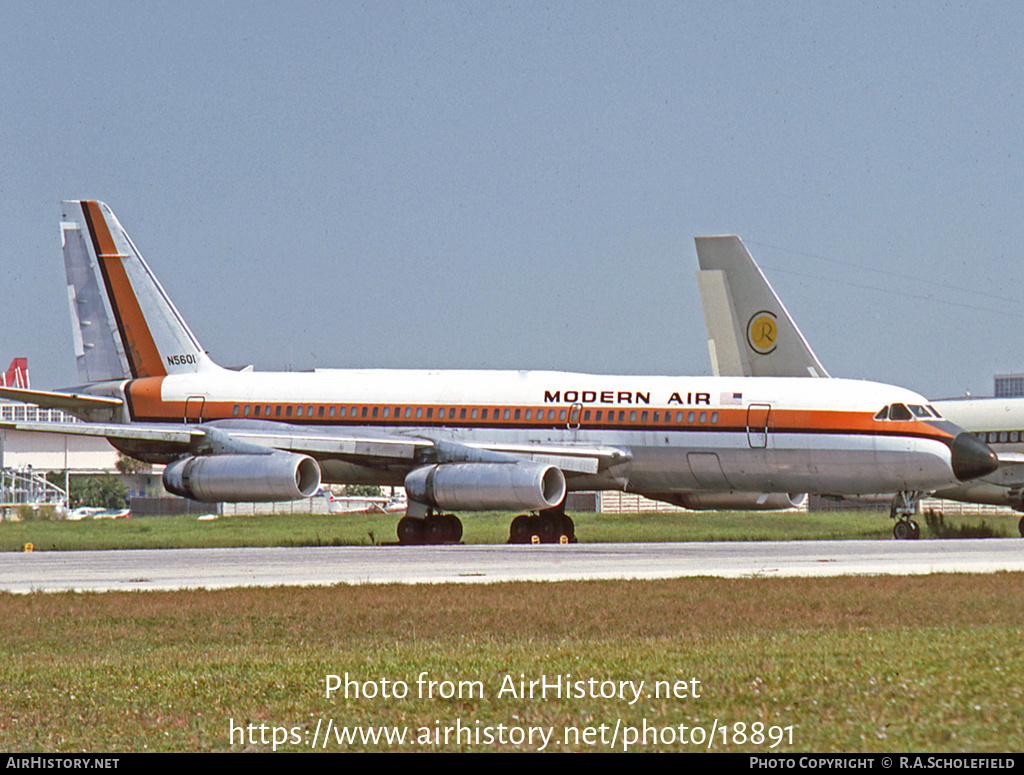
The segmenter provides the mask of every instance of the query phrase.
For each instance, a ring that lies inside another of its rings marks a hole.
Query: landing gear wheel
[[[562,515],[562,534],[566,539],[568,543],[576,543],[577,541],[574,530],[574,522],[570,517]]]
[[[461,539],[463,532],[462,524],[458,517],[453,514],[436,514],[426,517],[423,532],[423,542],[429,545],[434,545],[457,542]]]
[[[897,540],[911,540],[919,538],[920,532],[919,526],[913,520],[901,520],[897,521],[893,529],[894,538]]]
[[[443,516],[448,523],[448,540],[454,543],[458,543],[461,539],[463,535],[463,526],[460,519],[455,514],[445,514]]]
[[[560,536],[562,535],[562,515],[541,515],[538,519],[539,523],[538,528],[538,532],[541,543],[559,543]]]
[[[531,542],[531,538],[536,532],[535,522],[537,518],[526,514],[521,514],[514,518],[510,526],[510,530],[508,542],[512,544],[527,544]]]
[[[426,518],[424,532],[424,542],[429,545],[434,545],[444,543],[447,539],[448,525],[443,515],[431,515]]]
[[[423,518],[406,516],[401,519],[397,526],[397,532],[399,544],[404,545],[419,545],[424,542],[425,530],[425,521]]]

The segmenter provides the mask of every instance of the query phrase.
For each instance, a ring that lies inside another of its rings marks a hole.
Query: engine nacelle
[[[439,509],[476,511],[493,510],[514,510],[531,511],[552,508],[562,502],[566,493],[566,483],[562,470],[552,465],[525,463],[469,463],[430,465],[411,471],[404,480],[408,499]]]
[[[319,464],[309,456],[280,451],[270,454],[232,454],[185,457],[166,466],[163,476],[163,485],[169,492],[199,501],[212,502],[268,502],[294,500],[313,496],[320,487],[321,475]]]
[[[645,497],[666,502],[693,510],[719,510],[756,511],[783,510],[803,507],[807,500],[807,494],[736,492],[712,493],[664,493],[650,494],[644,493]]]

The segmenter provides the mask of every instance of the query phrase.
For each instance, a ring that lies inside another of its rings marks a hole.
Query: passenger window
[[[276,417],[280,417],[281,415],[282,409],[281,405],[277,405],[276,404],[274,413]]]
[[[629,420],[631,422],[635,422],[637,417],[637,412],[634,410],[630,411]]]
[[[521,410],[517,408],[514,412],[514,420],[518,421],[520,418],[521,414]]]
[[[346,416],[346,411],[347,411],[346,407],[339,407],[338,410],[338,418],[342,418]]]
[[[999,433],[999,442],[1003,443],[1008,442],[1009,438],[1008,432],[1004,431]]]
[[[235,405],[233,406],[232,415],[234,416],[238,416],[240,411],[240,407],[239,405]]]
[[[694,411],[689,411],[687,417],[687,422],[692,424],[695,420],[696,415]]]
[[[253,415],[255,417],[259,417],[261,412],[261,406],[259,405],[254,406]]]
[[[641,422],[646,423],[648,419],[648,413],[649,412],[645,411],[641,413]]]
[[[321,406],[318,407],[317,414],[318,418],[322,418],[324,417],[325,407],[321,405]]]
[[[364,406],[361,410],[361,416],[362,418],[366,418],[368,414],[368,407]]]
[[[416,418],[418,419],[422,418],[423,412],[423,407],[417,407],[416,410]]]
[[[335,407],[331,405],[328,409],[328,415],[331,419],[335,416]]]
[[[589,410],[585,410],[584,412],[584,416],[583,418],[585,422],[589,422],[591,418],[591,411]]]
[[[525,411],[525,420],[529,421],[530,420],[532,419],[532,411],[533,410],[529,409]]]
[[[384,406],[382,416],[387,419],[390,415],[390,407],[385,407]]]
[[[406,418],[410,418],[412,413],[412,407],[406,406],[404,412],[404,417]]]
[[[427,419],[431,419],[433,415],[433,408],[428,408],[426,412],[426,415]]]
[[[549,421],[553,421],[555,416],[555,410],[551,408],[548,412],[547,418]]]
[[[561,409],[559,413],[559,421],[565,421],[566,419],[567,414],[565,409]]]
[[[676,416],[675,420],[677,424],[681,424],[683,421],[684,413],[681,411],[676,412]],[[688,422],[693,422],[693,412],[690,412]]]
[[[438,418],[440,419],[444,419],[445,417],[445,411],[446,411],[444,407],[442,407],[438,409]]]
[[[243,412],[243,415],[247,417],[250,415],[250,405],[245,405]]]
[[[379,413],[379,407],[373,407],[372,410],[372,416],[373,418],[377,418]]]
[[[703,424],[706,421],[707,413],[703,411],[700,414],[699,419],[699,423]]]
[[[507,408],[505,408],[502,415],[502,420],[506,420],[510,419],[511,414],[511,410]]]
[[[473,408],[471,412],[471,419],[477,419],[478,415],[478,410],[477,408]]]
[[[487,408],[483,408],[480,415],[481,419],[487,419],[488,417],[488,410]]]
[[[467,412],[466,408],[461,408],[459,416],[459,419],[465,419],[466,417],[466,412]]]
[[[711,423],[715,424],[718,422],[719,414],[718,412],[713,412],[711,416]]]

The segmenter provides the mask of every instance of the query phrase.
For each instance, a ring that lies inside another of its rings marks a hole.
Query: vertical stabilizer
[[[196,339],[108,206],[98,201],[64,201],[62,205],[62,240],[75,353],[81,380],[89,382],[190,373],[215,367]]]
[[[737,236],[696,237],[696,247],[701,270],[697,273],[714,372],[724,376],[829,377],[765,277]]]
[[[23,357],[15,357],[12,361],[6,373],[0,376],[0,385],[13,388],[28,389],[30,386],[27,365],[27,358]]]

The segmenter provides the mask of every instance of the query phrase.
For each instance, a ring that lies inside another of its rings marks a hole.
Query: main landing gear
[[[917,513],[921,493],[917,491],[901,491],[896,494],[890,509],[890,517],[896,521],[893,530],[894,538],[898,540],[915,540],[920,538],[920,527],[911,517]]]
[[[405,516],[398,522],[397,531],[399,543],[403,545],[429,545],[457,543],[461,540],[463,533],[463,525],[457,516],[453,514],[434,514],[429,511],[426,517]]]
[[[576,543],[573,520],[564,514],[564,507],[541,511],[539,514],[521,514],[514,518],[510,526],[508,544],[553,543]]]
[[[542,511],[538,514],[521,514],[514,518],[510,526],[508,543],[515,544],[548,543],[577,543],[573,520],[564,514],[564,510],[560,507]],[[463,533],[463,525],[455,514],[435,513],[428,508],[425,516],[415,516],[408,514],[399,521],[397,528],[398,542],[402,545],[435,545],[460,543]]]

